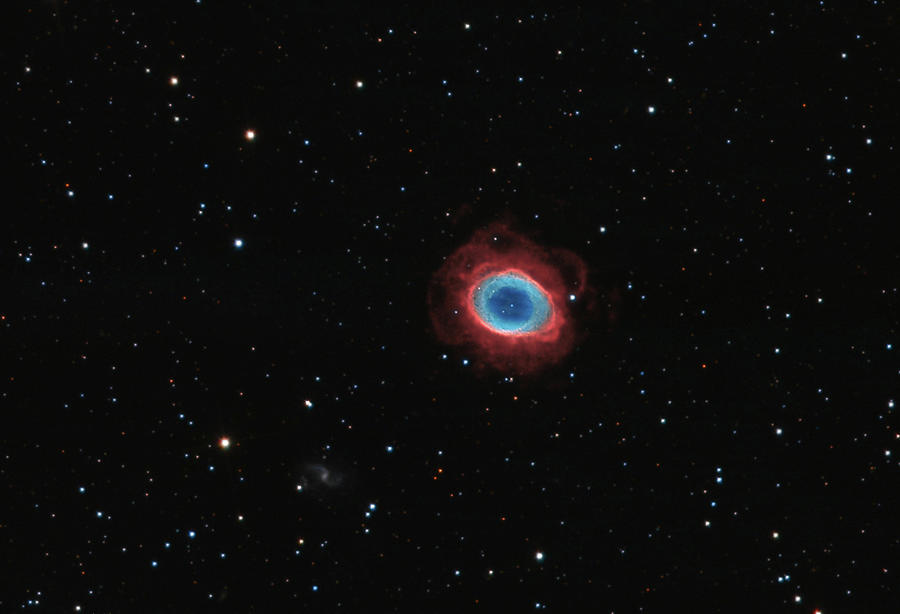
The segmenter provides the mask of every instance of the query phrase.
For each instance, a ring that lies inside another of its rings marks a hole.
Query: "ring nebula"
[[[547,248],[512,230],[506,224],[496,223],[476,232],[469,241],[450,255],[432,278],[428,293],[428,300],[434,333],[441,342],[474,351],[483,365],[520,374],[532,373],[557,363],[572,350],[577,336],[572,308],[586,293],[587,268],[581,259],[568,250]]]

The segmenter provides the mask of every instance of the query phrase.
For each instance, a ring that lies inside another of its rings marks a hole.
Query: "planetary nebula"
[[[435,274],[429,287],[428,298],[434,332],[440,341],[476,352],[480,365],[522,374],[537,371],[557,362],[571,350],[577,337],[572,309],[587,294],[585,265],[575,254],[566,250],[545,248],[503,224],[494,224],[475,233],[469,241],[451,254]]]
[[[537,331],[548,321],[551,311],[551,300],[537,284],[522,273],[514,270],[510,270],[486,278],[473,288],[471,300],[476,313],[485,325],[497,333],[511,335],[530,333]]]

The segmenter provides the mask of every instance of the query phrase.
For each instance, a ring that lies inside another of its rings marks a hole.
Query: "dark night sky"
[[[0,266],[5,281],[0,303],[0,541],[3,561],[0,612],[525,612],[897,612],[900,565],[897,398],[899,369],[897,223],[898,35],[894,2],[648,3],[466,10],[437,3],[375,9],[368,4],[196,1],[140,4],[44,1],[7,6],[3,64],[6,171]],[[576,311],[577,346],[559,362],[527,376],[491,367],[474,347],[441,344],[433,332],[425,296],[433,273],[473,232],[504,219],[542,245],[574,251],[587,265],[595,309]]]

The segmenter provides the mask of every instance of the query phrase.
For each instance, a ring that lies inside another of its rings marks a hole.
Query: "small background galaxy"
[[[896,234],[898,84],[897,3],[604,3],[496,9],[416,2],[395,11],[374,3],[212,2],[113,3],[56,1],[4,5],[4,227],[0,237],[0,487],[0,612],[599,612],[896,613],[900,557],[898,444],[898,252]],[[542,304],[477,284],[504,272],[532,280],[552,301],[552,315],[531,333],[499,336],[472,319],[468,298],[508,300],[507,325]]]

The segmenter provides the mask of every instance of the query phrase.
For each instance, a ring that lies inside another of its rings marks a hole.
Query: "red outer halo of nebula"
[[[438,340],[443,343],[473,352],[476,363],[498,370],[522,374],[535,373],[557,363],[571,352],[579,335],[571,309],[570,294],[577,298],[586,290],[587,267],[579,257],[569,250],[544,247],[502,223],[495,223],[475,232],[471,239],[451,254],[433,276],[428,291],[428,301],[433,330]],[[491,328],[478,315],[474,307],[473,293],[483,279],[506,272],[523,275],[548,297],[551,307],[549,318],[540,329],[527,333],[504,333]]]

